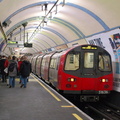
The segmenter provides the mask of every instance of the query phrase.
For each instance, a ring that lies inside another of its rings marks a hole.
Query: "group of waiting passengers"
[[[27,84],[28,78],[32,70],[31,69],[31,63],[28,61],[27,56],[22,56],[20,59],[19,61],[18,58],[15,56],[9,56],[7,57],[3,55],[4,56],[0,56],[1,57],[0,60],[0,71],[2,82],[7,82],[7,77],[9,82],[6,84],[9,85],[9,88],[14,87],[15,87],[15,78],[19,76],[21,85],[20,84],[21,89],[23,86],[25,89]]]

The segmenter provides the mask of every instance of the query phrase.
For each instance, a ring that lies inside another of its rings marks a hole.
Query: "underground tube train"
[[[49,53],[42,54],[31,57],[32,71],[35,74],[43,79],[43,80],[52,85],[60,92],[67,94],[77,95],[80,96],[80,100],[83,101],[98,101],[100,97],[101,96],[109,94],[110,92],[113,88],[113,79],[112,66],[111,57],[109,53],[104,49],[98,46],[94,45],[79,45],[81,46],[77,46],[61,51],[57,51]]]

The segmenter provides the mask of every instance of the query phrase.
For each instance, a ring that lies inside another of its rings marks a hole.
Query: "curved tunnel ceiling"
[[[2,29],[4,30],[0,34],[0,39],[2,50],[6,51],[6,53],[9,53],[9,49],[6,49],[5,45],[6,44],[2,42],[5,38],[3,32],[5,33],[6,37],[14,41],[24,41],[24,28],[22,24],[26,23],[27,21],[27,25],[25,28],[25,42],[27,41],[34,44],[32,48],[19,48],[21,49],[21,53],[35,53],[57,47],[57,46],[66,45],[69,43],[80,40],[82,45],[82,42],[86,42],[85,38],[120,27],[119,20],[120,22],[119,9],[119,5],[120,1],[116,0],[82,0],[31,0],[27,1],[19,0],[15,1],[11,0],[4,0],[0,2],[0,10],[5,12],[1,12],[0,20]],[[3,23],[8,23],[5,27]],[[13,51],[16,48],[12,48]]]

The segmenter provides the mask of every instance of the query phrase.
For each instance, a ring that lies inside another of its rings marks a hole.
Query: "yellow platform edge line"
[[[15,81],[20,81],[20,78],[15,78]],[[29,81],[36,81],[33,79],[29,79]]]
[[[67,108],[72,107],[76,107],[71,105],[72,106],[66,106],[68,105],[64,106],[60,106],[63,107],[67,107],[65,108],[69,107]]]
[[[43,88],[47,90],[45,91],[47,91],[58,101],[62,101],[54,94],[46,87],[38,80],[33,76],[31,75]]]
[[[72,115],[78,120],[83,120],[81,117],[74,113]]]

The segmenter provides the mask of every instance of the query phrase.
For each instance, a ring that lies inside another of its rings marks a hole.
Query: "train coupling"
[[[80,96],[80,102],[95,102],[99,101],[99,96],[91,95],[83,95],[85,96]]]

